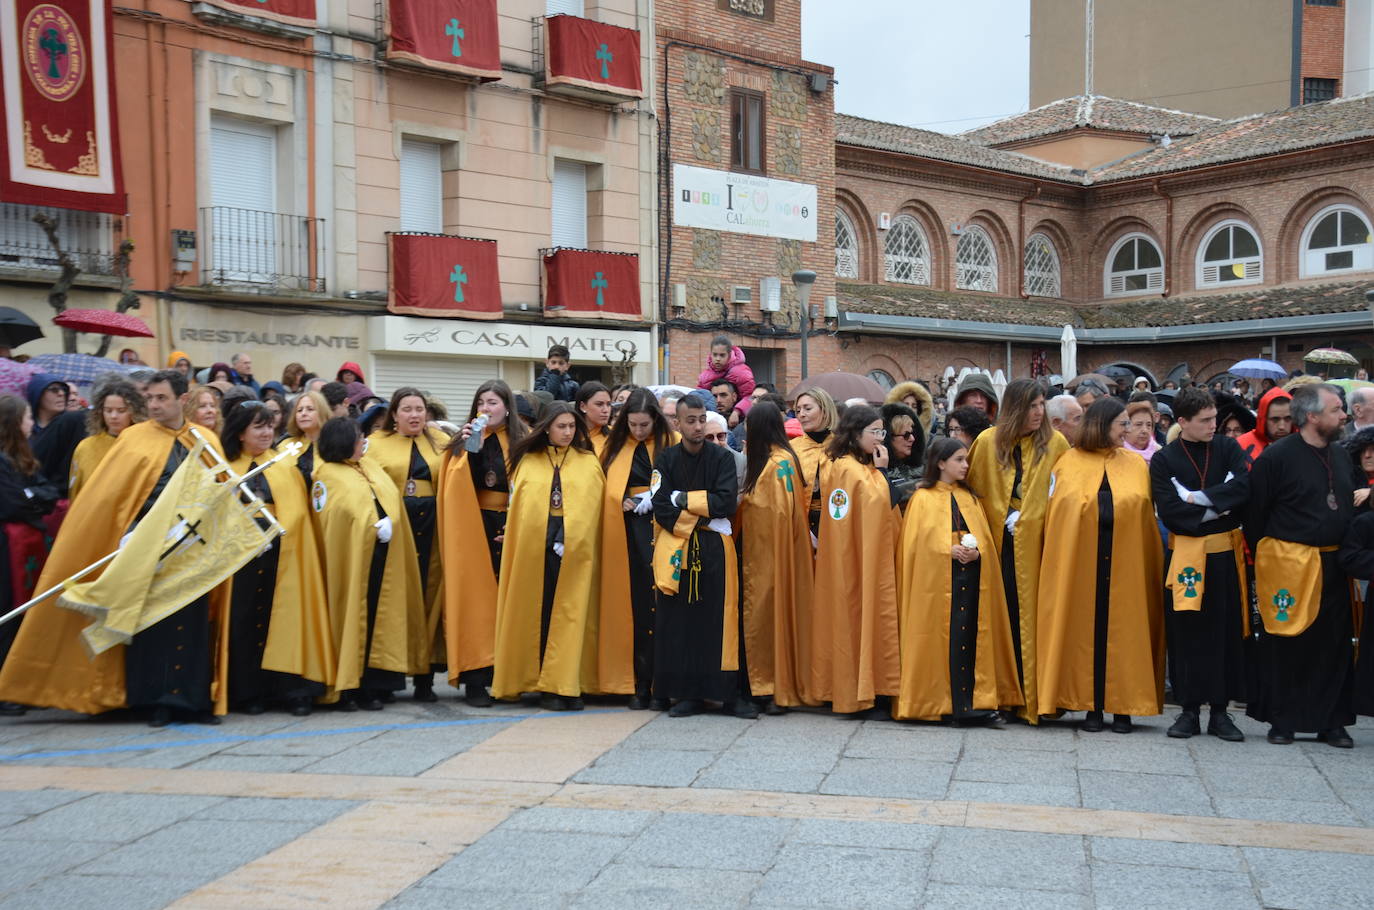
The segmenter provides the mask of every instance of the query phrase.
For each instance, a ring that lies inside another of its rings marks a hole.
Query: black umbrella
[[[19,310],[9,307],[0,307],[0,345],[12,348],[17,347],[30,341],[44,337],[43,331],[32,319]]]

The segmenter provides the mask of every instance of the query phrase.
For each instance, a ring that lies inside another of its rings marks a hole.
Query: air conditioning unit
[[[884,212],[879,215],[878,225],[880,230],[888,230],[891,226],[891,213]]]
[[[736,285],[732,286],[731,303],[737,305],[746,305],[752,302],[752,288],[747,285]]]
[[[774,277],[760,278],[760,308],[762,312],[778,312],[780,308],[781,296],[781,279]]]

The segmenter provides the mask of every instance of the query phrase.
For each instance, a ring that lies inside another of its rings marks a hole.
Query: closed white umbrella
[[[1061,336],[1061,374],[1067,378],[1078,375],[1077,358],[1077,340],[1071,324],[1065,324]]]

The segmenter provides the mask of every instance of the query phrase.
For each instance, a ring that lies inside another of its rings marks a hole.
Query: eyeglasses
[[[237,405],[241,408],[262,408],[266,407],[266,403],[258,400],[249,399],[241,402]]]
[[[900,437],[906,439],[914,439],[915,435],[914,431],[909,430],[899,434],[894,434]]]
[[[864,432],[880,440],[885,438],[887,435],[887,430],[880,428],[874,428],[870,429],[866,429]]]

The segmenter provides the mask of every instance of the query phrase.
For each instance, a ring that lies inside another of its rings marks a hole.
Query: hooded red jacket
[[[1268,411],[1270,406],[1275,400],[1291,400],[1291,394],[1280,387],[1276,386],[1262,396],[1257,407],[1257,422],[1254,430],[1247,432],[1236,439],[1245,455],[1247,466],[1251,466],[1271,441],[1266,435]]]

